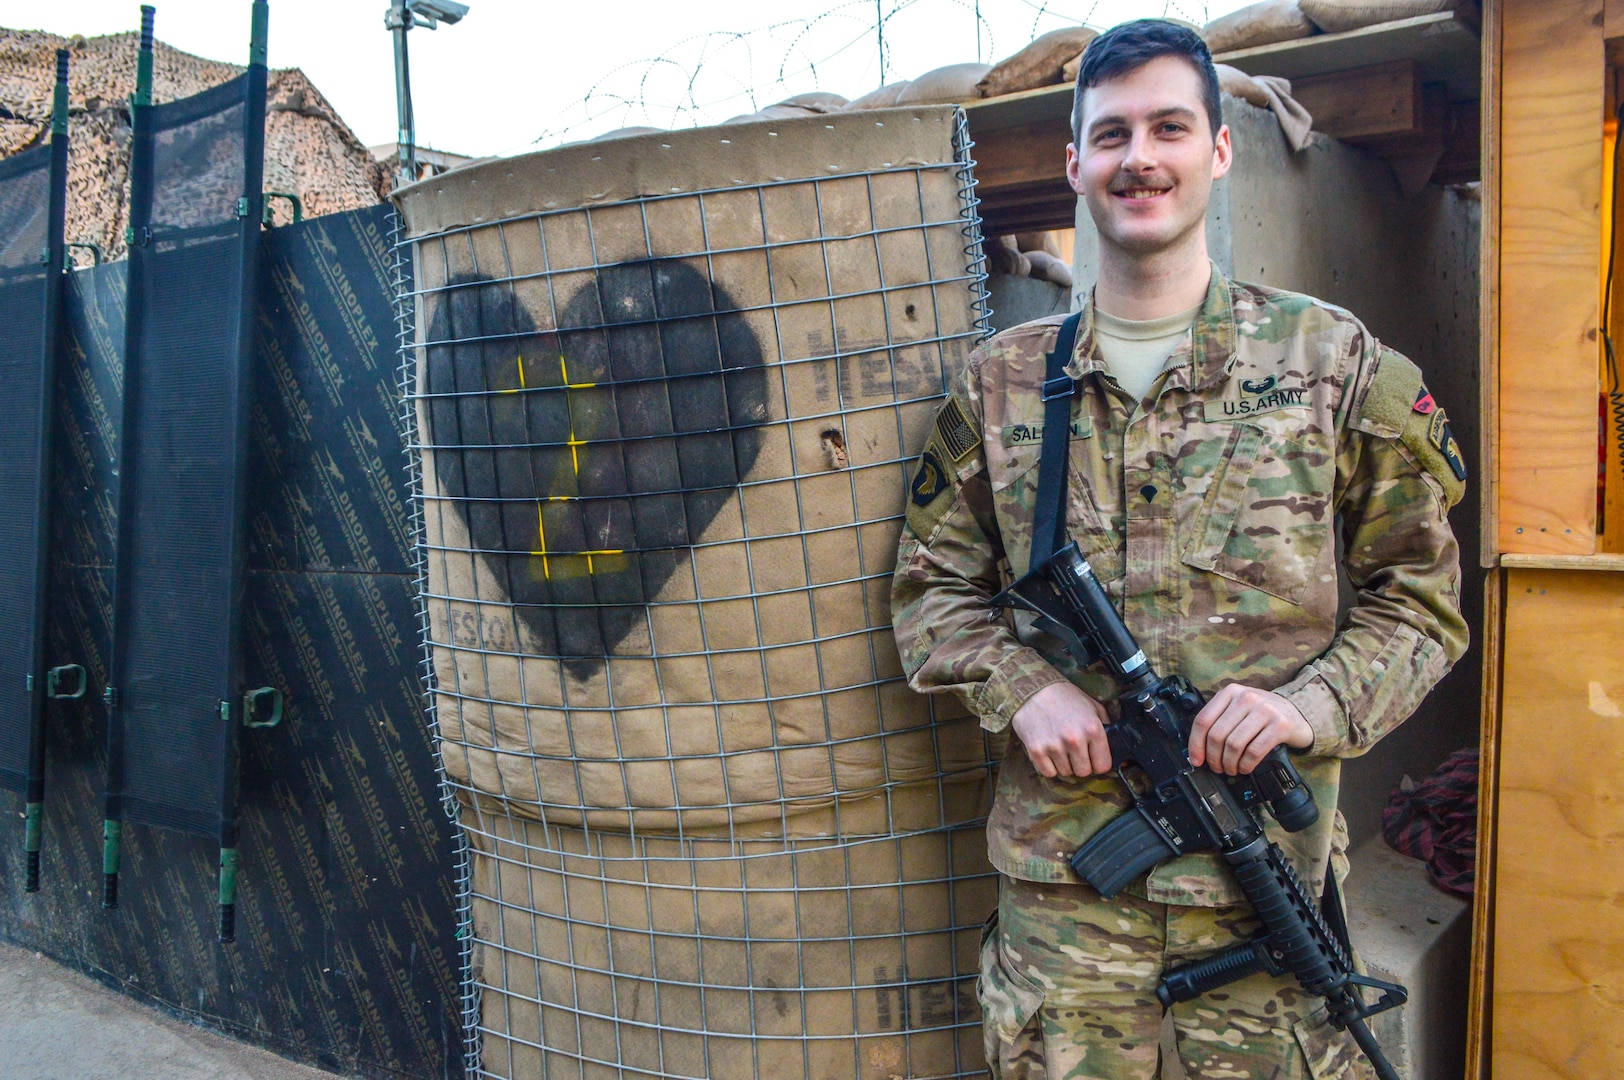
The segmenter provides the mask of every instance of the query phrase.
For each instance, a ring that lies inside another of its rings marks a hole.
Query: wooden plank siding
[[[1596,549],[1596,451],[1599,246],[1603,92],[1603,0],[1500,0],[1499,7],[1499,320],[1497,469],[1498,548],[1504,552],[1588,554]]]
[[[1624,573],[1511,568],[1505,572],[1503,663],[1501,670],[1497,811],[1494,815],[1492,1003],[1492,1080],[1597,1080],[1624,1076],[1624,845],[1624,667],[1619,664],[1619,642],[1624,640]]]

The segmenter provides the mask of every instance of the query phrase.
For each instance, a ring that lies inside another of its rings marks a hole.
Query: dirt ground
[[[0,1080],[132,1080],[149,1077],[167,1080],[329,1080],[334,1074],[295,1063],[202,1028],[192,1026],[123,996],[35,952],[0,943]]]

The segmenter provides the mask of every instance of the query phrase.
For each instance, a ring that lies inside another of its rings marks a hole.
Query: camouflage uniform
[[[1458,604],[1459,554],[1445,515],[1465,490],[1459,448],[1414,364],[1381,344],[1349,313],[1305,296],[1227,280],[1214,268],[1206,302],[1145,403],[1131,401],[1103,370],[1086,308],[1067,372],[1079,381],[1071,418],[1067,523],[1156,670],[1184,675],[1209,695],[1231,681],[1275,691],[1290,700],[1310,724],[1315,742],[1296,762],[1321,807],[1336,806],[1341,758],[1360,754],[1407,717],[1465,648],[1467,632]],[[1024,702],[1044,686],[1066,678],[1109,705],[1116,692],[1107,675],[1074,666],[1057,641],[985,604],[1029,559],[1044,411],[1040,388],[1061,316],[1000,333],[976,352],[939,413],[912,483],[893,590],[894,623],[903,663],[915,690],[957,693],[991,731],[1003,730]],[[1006,877],[1087,891],[1067,865],[1067,857],[1129,803],[1114,777],[1045,779],[1011,739],[988,828],[990,858]],[[1216,855],[1189,855],[1164,863],[1128,890],[1139,902],[1220,909],[1244,900]],[[1293,835],[1269,828],[1316,895],[1334,851],[1340,863],[1347,842],[1340,813],[1326,813],[1315,827]],[[1339,518],[1357,603],[1338,627],[1335,523]]]

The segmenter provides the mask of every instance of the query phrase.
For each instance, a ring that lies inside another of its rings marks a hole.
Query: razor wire
[[[1214,13],[1240,7],[1241,0],[1220,0],[1215,4],[1190,0],[958,0],[844,0],[811,17],[784,20],[745,30],[712,30],[682,39],[660,54],[620,64],[599,77],[581,97],[563,105],[545,128],[517,149],[533,149],[597,136],[625,126],[673,129],[719,123],[801,94],[832,91],[853,98],[883,84],[920,75],[933,68],[959,61],[993,63],[1042,34],[1065,27],[1083,25],[1100,29],[1129,17],[1170,17],[1201,25]],[[931,58],[904,45],[949,16],[964,22],[964,53]]]

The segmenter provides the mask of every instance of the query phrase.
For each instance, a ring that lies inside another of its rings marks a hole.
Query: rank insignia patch
[[[960,462],[978,447],[980,440],[966,418],[956,399],[949,398],[938,414],[936,420],[936,430],[945,451],[955,463]]]
[[[927,449],[921,457],[919,465],[910,487],[912,502],[916,505],[922,507],[929,505],[944,491],[950,487],[947,477],[934,453]]]

